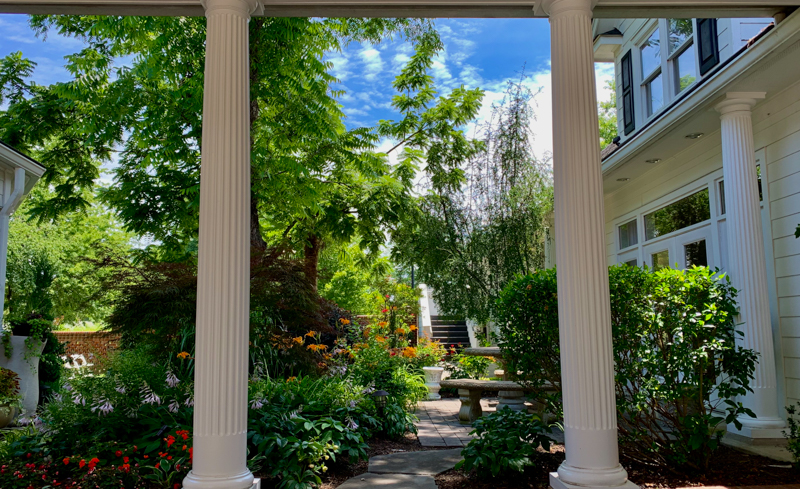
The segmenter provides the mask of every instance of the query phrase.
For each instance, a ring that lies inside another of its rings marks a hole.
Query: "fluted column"
[[[246,449],[249,303],[249,208],[250,186],[249,86],[248,21],[257,4],[257,0],[205,0],[207,27],[201,171],[196,336],[195,396],[193,469],[183,482],[186,488],[243,489],[253,486],[254,478],[246,466]]]
[[[745,427],[740,433],[751,438],[783,438],[779,430],[785,426],[779,414],[775,361],[769,304],[767,274],[753,137],[751,110],[758,100],[766,97],[763,93],[728,93],[725,100],[716,106],[721,115],[722,149],[728,243],[728,270],[733,284],[738,290],[740,329],[744,332],[743,345],[759,353],[760,357],[751,385],[753,389],[742,401],[744,405],[754,411],[758,418],[743,416],[739,419]]]
[[[558,304],[566,458],[556,473],[550,475],[550,484],[555,488],[636,486],[628,481],[626,472],[619,463],[618,450],[609,287],[605,244],[603,199],[591,22],[594,0],[549,0],[543,5],[550,17],[552,60],[555,218],[556,242],[558,246]]]

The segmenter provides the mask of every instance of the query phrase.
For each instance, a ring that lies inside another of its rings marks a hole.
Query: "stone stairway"
[[[465,320],[448,316],[431,316],[432,335],[432,339],[438,341],[447,347],[454,344],[457,348],[460,344],[463,348],[471,346],[467,324]]]

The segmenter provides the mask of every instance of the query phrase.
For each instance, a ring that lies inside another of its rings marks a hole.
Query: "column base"
[[[746,426],[742,426],[741,430],[737,430],[735,426],[729,424],[725,437],[735,442],[751,445],[786,445],[787,441],[783,433],[786,428],[765,428]]]
[[[576,485],[565,482],[561,480],[557,472],[553,472],[549,474],[550,486],[553,489],[639,489],[639,486],[628,480],[623,485],[615,486],[587,485]]]
[[[183,481],[183,487],[187,489],[261,489],[261,480],[255,477],[248,469],[244,472],[235,476],[225,477],[216,477],[197,475],[191,470]]]

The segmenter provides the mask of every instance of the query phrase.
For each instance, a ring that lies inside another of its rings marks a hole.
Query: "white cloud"
[[[380,51],[370,46],[365,47],[358,53],[364,65],[364,78],[368,81],[374,81],[383,70],[383,63]]]
[[[328,60],[334,65],[330,72],[333,76],[337,78],[341,81],[346,81],[349,75],[350,75],[350,71],[348,70],[349,64],[349,58],[343,53],[332,55]]]

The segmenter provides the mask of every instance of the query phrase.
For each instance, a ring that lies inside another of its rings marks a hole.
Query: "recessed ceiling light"
[[[656,164],[661,162],[662,160],[658,158],[653,158],[655,159],[649,159],[644,161],[647,163],[652,164]]]
[[[704,136],[704,133],[698,133],[700,132],[696,133],[692,133],[685,136],[685,138],[690,139],[698,139]]]
[[[630,180],[630,178],[618,178],[617,181],[620,182],[626,182]]]

